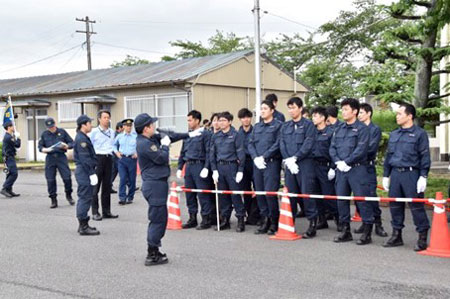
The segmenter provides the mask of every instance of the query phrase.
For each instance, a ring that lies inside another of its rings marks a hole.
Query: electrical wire
[[[93,44],[101,45],[109,47],[117,48],[121,49],[132,50],[137,51],[150,53],[157,54],[168,55],[172,55],[171,53],[165,52],[154,51],[150,50],[140,49],[128,47],[118,46],[105,43],[99,42],[93,42]]]

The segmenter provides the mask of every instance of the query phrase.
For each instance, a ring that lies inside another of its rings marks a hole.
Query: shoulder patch
[[[87,143],[85,142],[81,142],[80,146],[81,144],[81,147],[85,148],[87,145]]]
[[[154,152],[156,152],[158,149],[156,145],[154,143],[152,146],[151,144],[150,150]]]

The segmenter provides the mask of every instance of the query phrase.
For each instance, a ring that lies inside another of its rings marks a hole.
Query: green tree
[[[114,61],[111,65],[111,67],[115,68],[125,66],[131,66],[136,65],[147,64],[151,63],[149,60],[143,59],[136,56],[127,55],[125,59],[122,61]]]

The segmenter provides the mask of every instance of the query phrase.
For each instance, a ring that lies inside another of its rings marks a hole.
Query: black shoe
[[[226,230],[231,228],[230,225],[230,219],[227,217],[221,217],[220,228],[220,230]]]
[[[112,194],[116,194],[119,193],[115,190],[113,189],[112,188],[110,193]]]
[[[329,227],[328,224],[326,216],[319,216],[319,220],[317,222],[316,228],[314,229],[318,230],[325,229]]]
[[[427,249],[427,239],[428,231],[423,232],[419,233],[419,236],[417,242],[415,246],[414,251],[421,251]]]
[[[393,229],[393,232],[391,238],[386,241],[383,245],[383,247],[389,248],[392,247],[402,246],[404,244],[402,238],[402,231],[398,229]]]
[[[211,221],[209,215],[202,215],[202,220],[200,224],[196,229],[199,230],[203,230],[211,228]]]
[[[353,230],[354,233],[356,234],[360,234],[364,233],[364,223],[361,223],[361,224],[358,228]]]
[[[53,209],[58,207],[57,201],[56,197],[52,197],[54,198],[51,198],[51,204],[50,209]]]
[[[269,218],[267,217],[262,217],[261,220],[261,224],[254,233],[257,234],[266,234],[268,231],[271,223]]]
[[[340,226],[342,227],[342,231],[341,234],[334,238],[334,242],[338,243],[351,241],[353,240],[350,228],[350,224],[348,223],[344,223]]]
[[[79,224],[78,233],[83,236],[89,236],[98,235],[101,233],[94,228],[89,226],[88,224],[89,218],[84,220],[79,220]]]
[[[118,205],[119,204],[120,205],[124,205],[127,203],[124,201],[119,201]]]
[[[373,227],[373,224],[363,224],[363,233],[361,237],[356,243],[358,245],[364,245],[369,244],[372,242],[371,235]]]
[[[11,190],[8,191],[11,196],[14,197],[18,197],[21,195],[17,193],[16,193]]]
[[[198,226],[197,218],[196,214],[190,214],[190,216],[188,220],[185,224],[182,224],[182,228],[185,229],[194,228]]]
[[[148,249],[148,254],[145,261],[145,266],[151,266],[164,264],[168,263],[168,259],[167,256],[159,251],[158,247],[153,247],[149,246]]]
[[[14,197],[5,189],[2,189],[0,192],[0,194],[4,195],[6,197],[10,198]]]
[[[101,214],[97,213],[92,215],[92,220],[97,221],[101,221],[103,218]]]
[[[335,223],[337,232],[342,232],[342,225],[339,221],[339,218],[337,217],[335,217],[334,221]]]
[[[132,204],[133,202],[133,200],[130,200],[125,203],[127,204]]]
[[[271,223],[267,232],[267,235],[275,235],[276,231],[277,233],[278,227],[278,220],[280,219],[276,218],[271,218],[270,223],[271,221]]]
[[[333,220],[334,219],[334,215],[328,212],[325,214],[326,221],[327,220]]]
[[[72,197],[71,193],[67,192],[66,193],[66,199],[69,203],[69,204],[73,206],[75,203]]]
[[[317,224],[317,218],[310,220],[310,224],[307,230],[302,236],[303,238],[308,239],[312,238],[316,236]]]
[[[236,232],[244,232],[245,230],[245,224],[244,217],[242,216],[240,217],[238,217],[238,222],[236,230]]]
[[[119,215],[115,215],[110,212],[106,213],[103,213],[103,218],[108,219],[115,219],[119,217]]]
[[[388,235],[386,231],[384,229],[381,222],[377,223],[375,223],[375,234],[378,236],[383,237],[387,237]]]

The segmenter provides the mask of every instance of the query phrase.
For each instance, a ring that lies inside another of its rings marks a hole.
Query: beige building
[[[440,151],[440,161],[449,161],[450,147],[450,123],[446,123],[440,125],[437,130],[437,134],[438,144]],[[446,73],[440,75],[440,82],[441,94],[445,94],[450,93],[450,74],[444,74]],[[441,37],[440,41],[442,47],[450,46],[450,24],[447,24],[443,29],[441,33]],[[447,57],[441,60],[440,69],[450,68],[450,56]],[[440,119],[442,121],[450,120],[450,115],[441,114]],[[442,103],[450,107],[450,96],[443,99]]]
[[[75,119],[84,112],[94,119],[98,110],[107,108],[112,114],[112,126],[124,118],[133,118],[140,113],[146,112],[159,118],[158,127],[169,127],[179,132],[187,131],[186,115],[190,109],[200,110],[204,118],[208,118],[212,113],[228,110],[236,116],[238,109],[245,107],[254,110],[255,106],[254,55],[252,51],[241,51],[232,53],[196,58],[134,66],[67,73],[34,77],[0,80],[0,95],[5,98],[9,92],[13,101],[14,111],[17,115],[16,126],[21,135],[23,145],[18,154],[19,158],[29,160],[42,160],[45,156],[36,150],[39,137],[45,128],[44,119],[49,116],[55,119],[58,126],[64,128],[74,137],[76,126]],[[263,97],[269,93],[277,93],[279,100],[279,110],[286,114],[287,110],[285,103],[296,91],[296,95],[303,97],[308,88],[299,81],[295,82],[291,74],[283,70],[266,56],[261,56],[262,60],[261,80]],[[171,154],[177,156],[180,144],[172,146]],[[234,124],[238,127],[238,120]]]

